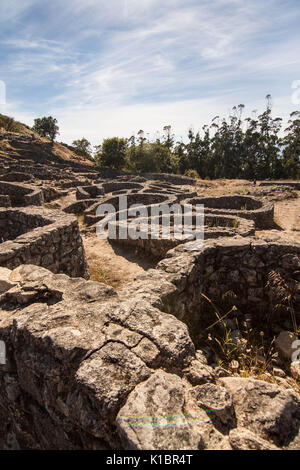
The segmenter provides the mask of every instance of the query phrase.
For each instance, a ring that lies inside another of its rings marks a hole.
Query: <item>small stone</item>
[[[196,353],[196,359],[200,362],[204,364],[207,364],[207,358],[209,355],[209,353],[207,351],[203,350],[197,350]]]
[[[219,366],[214,369],[215,376],[219,378],[224,377],[229,377],[231,375],[229,371],[228,371],[222,367]]]
[[[206,364],[204,364],[197,360],[193,360],[189,368],[186,372],[185,374],[190,383],[194,385],[198,385],[214,381],[214,377],[213,370],[211,367]]]
[[[230,366],[231,370],[236,371],[239,369],[239,365],[238,361],[234,360],[232,360],[230,364]]]
[[[292,356],[295,350],[295,348],[293,348],[293,344],[298,338],[296,334],[292,332],[286,331],[282,331],[276,339],[275,342],[275,346],[278,351],[282,356],[284,358],[290,360],[292,359]]]
[[[278,367],[274,367],[273,370],[273,372],[274,376],[279,377],[285,378],[286,376],[285,371]]]

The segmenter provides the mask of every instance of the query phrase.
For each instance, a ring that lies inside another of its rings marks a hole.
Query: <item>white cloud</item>
[[[20,16],[29,8],[35,4],[36,4],[38,0],[8,0],[10,1],[2,2],[0,5],[0,22],[5,23],[9,21],[17,21]]]
[[[23,104],[16,103],[10,107],[19,115],[31,121],[35,114],[54,114],[59,120],[63,139],[69,142],[83,134],[97,144],[103,137],[115,134],[127,136],[142,127],[152,133],[166,124],[172,124],[178,135],[185,134],[190,124],[203,124],[217,114],[224,115],[232,106],[241,102],[249,105],[249,111],[258,106],[256,101],[274,88],[278,91],[281,83],[279,108],[286,113],[290,104],[285,75],[291,74],[290,81],[300,78],[296,74],[299,63],[298,44],[300,35],[292,30],[285,36],[280,33],[280,27],[287,27],[296,15],[275,0],[245,2],[238,0],[164,0],[116,0],[109,2],[102,0],[56,0],[47,6],[49,13],[48,22],[38,22],[38,9],[43,7],[41,0],[25,0],[24,2],[14,1],[4,10],[0,5],[0,11],[13,20],[19,19],[23,12],[36,2],[36,18],[29,20],[11,36],[5,36],[1,43],[12,53],[7,53],[4,66],[10,95],[26,86],[35,95],[37,88],[45,92],[40,104],[34,108],[28,96],[23,105],[29,113],[18,113]]]

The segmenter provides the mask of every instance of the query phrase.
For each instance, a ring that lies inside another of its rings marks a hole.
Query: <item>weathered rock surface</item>
[[[120,411],[117,417],[117,426],[122,438],[125,448],[130,449],[160,449],[173,450],[180,449],[184,450],[189,449],[197,449],[202,447],[202,440],[193,425],[191,417],[186,414],[184,408],[185,403],[183,383],[178,376],[159,371],[154,374],[145,382],[136,387],[129,397],[125,405]],[[197,419],[208,420],[204,412]]]
[[[193,360],[190,365],[188,369],[184,371],[185,375],[190,382],[190,383],[194,385],[198,385],[203,384],[207,382],[213,382],[214,380],[214,373],[213,369],[206,364],[204,364],[198,360]]]
[[[261,438],[248,429],[242,428],[241,426],[230,431],[229,438],[230,443],[234,451],[235,450],[279,450],[279,448],[271,444],[267,441]]]
[[[258,380],[228,377],[229,378],[221,378],[220,381],[232,398],[237,421],[237,427],[244,427],[252,431],[263,439],[271,440],[276,446],[287,446],[294,439],[298,432],[300,424],[300,400],[292,390],[281,387]]]
[[[225,425],[231,424],[233,426],[235,422],[234,410],[231,396],[225,389],[219,386],[212,384],[203,384],[195,387],[193,391],[196,401],[199,407],[204,410],[208,413],[212,415],[216,420]]]
[[[15,285],[10,279],[11,270],[10,270],[6,268],[0,267],[0,294],[1,294],[10,289]]]
[[[0,340],[5,342],[7,351],[6,364],[0,366],[0,448],[41,449],[216,449],[248,448],[299,448],[300,410],[299,397],[289,389],[257,380],[232,377],[220,378],[222,371],[209,367],[205,354],[196,350],[190,335],[196,335],[213,320],[203,303],[201,293],[207,293],[215,286],[218,297],[228,290],[228,275],[233,264],[242,276],[234,286],[245,309],[256,288],[256,297],[262,307],[267,297],[266,282],[269,271],[280,264],[283,276],[292,282],[296,281],[294,257],[300,254],[300,246],[245,239],[224,240],[205,242],[203,248],[191,251],[182,246],[169,252],[156,270],[150,270],[119,292],[106,285],[81,278],[71,278],[64,274],[55,274],[44,268],[31,265],[21,265],[3,277],[13,284],[0,294]],[[252,270],[258,259],[260,264],[254,280]],[[249,275],[256,286],[248,287]]]
[[[290,368],[292,377],[296,380],[300,382],[300,361],[295,361],[297,362],[292,362]]]

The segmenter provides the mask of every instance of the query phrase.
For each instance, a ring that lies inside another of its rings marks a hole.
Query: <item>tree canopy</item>
[[[88,158],[92,158],[92,151],[91,144],[87,139],[83,137],[83,138],[73,141],[72,144],[73,150],[77,155],[82,156]]]
[[[114,137],[112,138],[108,138],[103,141],[102,145],[96,147],[96,151],[95,158],[96,162],[101,166],[107,167],[111,167],[117,169],[123,169],[125,162],[127,141],[123,138]]]
[[[275,179],[282,178],[295,179],[300,178],[300,112],[296,111],[291,113],[287,128],[283,129],[281,117],[273,117],[271,96],[269,94],[266,98],[266,108],[264,112],[257,116],[257,111],[253,111],[250,117],[243,118],[244,108],[243,104],[233,107],[229,117],[222,119],[218,116],[214,117],[211,123],[202,127],[201,131],[195,133],[193,129],[189,129],[186,141],[176,141],[170,125],[164,126],[162,137],[157,137],[152,141],[146,138],[143,130],[128,139],[105,139],[100,149],[98,163],[101,165],[138,172],[167,172],[198,175],[203,179],[225,178],[266,179],[270,178]]]
[[[53,143],[59,132],[59,128],[57,124],[57,119],[56,119],[51,116],[47,116],[49,117],[44,117],[35,119],[34,121],[34,125],[32,129],[38,133],[41,137],[46,137],[50,139]]]

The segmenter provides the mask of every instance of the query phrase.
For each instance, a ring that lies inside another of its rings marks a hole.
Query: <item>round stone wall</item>
[[[0,234],[2,241],[0,245],[0,266],[12,269],[22,264],[32,264],[44,267],[55,273],[64,273],[74,277],[83,277],[88,278],[88,271],[85,254],[79,229],[77,219],[62,212],[34,207],[24,208],[0,209]]]

